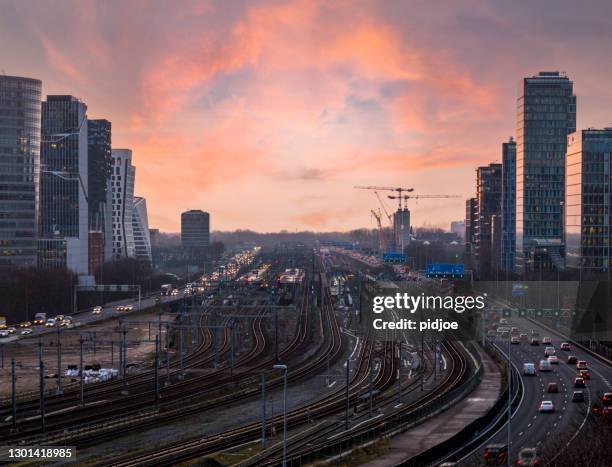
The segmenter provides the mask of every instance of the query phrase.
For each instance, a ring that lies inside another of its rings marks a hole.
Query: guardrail
[[[403,432],[444,411],[474,390],[481,382],[483,371],[483,366],[479,355],[476,351],[475,355],[479,366],[471,377],[458,387],[441,395],[435,399],[426,403],[422,406],[408,412],[355,435],[349,439],[344,439],[332,444],[328,444],[307,454],[304,454],[287,459],[287,464],[296,466],[308,464],[322,458],[340,458],[352,450],[379,438],[389,438]]]
[[[507,423],[508,417],[507,409],[509,388],[506,383],[504,390],[495,403],[484,415],[473,421],[452,437],[410,459],[410,463],[416,465],[436,465],[440,462],[454,460],[463,460],[463,456],[470,456],[474,451]],[[520,374],[512,366],[512,386],[513,390],[511,411],[514,413],[521,401],[523,388],[520,382]],[[507,361],[496,347],[486,342],[485,349],[494,359],[507,366]]]

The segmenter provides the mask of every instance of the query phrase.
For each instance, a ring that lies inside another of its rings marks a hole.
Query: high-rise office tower
[[[502,143],[502,189],[501,212],[501,269],[505,271],[510,271],[514,270],[515,258],[515,242],[516,220],[515,216],[516,202],[516,143],[512,137],[506,142]]]
[[[181,213],[181,239],[183,248],[188,255],[193,258],[201,258],[206,254],[210,244],[210,218],[209,213],[199,210],[191,210]]]
[[[0,266],[35,266],[37,258],[39,183],[41,107],[41,81],[35,79],[0,75]]]
[[[134,240],[135,250],[135,257],[150,264],[152,263],[151,244],[148,223],[148,217],[146,199],[142,197],[134,197],[132,220]]]
[[[111,122],[104,119],[88,120],[88,166],[89,188],[89,231],[100,233],[94,236],[97,242],[94,242],[96,254],[102,253],[102,258],[98,258],[95,263],[99,263],[105,260],[110,260],[112,252],[112,243],[111,210],[110,212],[111,200],[110,180],[112,159],[111,138]],[[98,247],[98,238],[102,239],[102,251]]]
[[[477,206],[477,198],[470,198],[466,200],[465,234],[466,258],[472,268],[473,266],[473,262],[476,224]]]
[[[588,129],[576,132],[568,136],[566,168],[565,237],[567,268],[579,268],[583,274],[607,272],[612,268],[612,127],[603,129]]]
[[[111,193],[112,255],[112,259],[133,258],[135,255],[135,250],[132,217],[133,213],[134,197],[135,168],[132,164],[132,151],[129,149],[112,149],[111,184]]]
[[[67,95],[50,95],[42,105],[41,181],[40,188],[40,220],[39,264],[46,267],[65,267],[78,274],[88,275],[88,167],[87,106],[77,98]]]
[[[473,265],[480,277],[486,277],[492,272],[493,240],[493,216],[499,216],[501,212],[502,168],[502,164],[492,163],[487,166],[477,167],[476,199],[477,201],[474,229],[474,246],[473,253],[474,263]]]
[[[564,200],[565,178],[565,158],[567,143],[567,135],[576,130],[576,98],[573,92],[573,82],[566,76],[558,72],[542,72],[535,76],[522,79],[519,84],[517,105],[516,178],[516,266],[519,271],[546,269],[563,268],[564,247],[562,243],[562,204]]]

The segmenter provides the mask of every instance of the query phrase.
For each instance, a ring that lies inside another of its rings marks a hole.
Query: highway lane
[[[139,304],[138,299],[122,299],[105,305],[99,314],[93,314],[90,309],[77,311],[79,312],[72,314],[73,324],[68,327],[62,328],[62,332],[68,329],[73,329],[105,320],[129,316],[133,313],[139,311]],[[183,299],[184,293],[184,288],[180,288],[178,295],[170,296],[161,296],[157,293],[140,299],[140,310],[143,310],[154,307],[156,298],[160,298],[160,304],[169,304]],[[26,339],[49,333],[57,333],[56,327],[47,327],[39,325],[31,327],[32,333],[28,335],[20,335],[20,329],[17,330],[17,334],[4,338],[0,338],[0,345],[14,342],[20,339]],[[120,305],[133,305],[133,311],[119,311],[115,308]],[[48,314],[47,318],[52,318],[55,316]],[[202,296],[198,296],[201,300]]]
[[[509,320],[509,325],[518,327],[520,332],[528,334],[528,341],[510,345],[510,354],[512,362],[521,374],[521,378],[524,389],[523,400],[512,418],[511,431],[512,446],[511,453],[513,461],[522,447],[536,447],[543,449],[552,442],[573,436],[583,427],[592,403],[600,398],[602,393],[612,391],[610,384],[612,380],[612,367],[597,360],[585,351],[573,345],[571,351],[560,351],[560,344],[566,340],[555,335],[541,326],[524,318],[515,316]],[[544,354],[545,345],[531,346],[529,342],[532,329],[539,333],[541,342],[542,338],[548,336],[556,349],[560,362],[552,366],[552,372],[538,372],[535,376],[522,375],[523,363],[534,363],[537,368],[540,361],[546,358]],[[566,363],[568,355],[575,355],[578,360],[587,360],[591,373],[591,379],[587,381],[586,388],[573,388],[578,372],[575,364]],[[552,400],[556,409],[554,413],[539,413],[538,409],[542,400]],[[505,428],[487,442],[507,443],[507,432]],[[584,391],[586,401],[581,403],[570,402],[574,390]],[[557,382],[560,393],[547,393],[547,387],[549,382]],[[497,339],[496,342],[503,352],[508,352],[508,340]]]

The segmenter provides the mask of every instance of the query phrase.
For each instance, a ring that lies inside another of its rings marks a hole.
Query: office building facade
[[[112,237],[110,180],[112,160],[111,134],[112,130],[111,122],[104,119],[88,120],[88,166],[89,188],[89,232],[100,232],[103,243],[102,256],[103,260],[110,260],[112,252],[112,243],[109,239]],[[95,254],[99,254],[97,247]],[[100,236],[96,235],[96,239]]]
[[[493,163],[486,166],[478,167],[476,171],[477,175],[476,186],[476,213],[474,221],[474,234],[473,265],[479,278],[486,277],[493,272],[492,264],[493,250],[493,216],[499,216],[501,213],[501,206],[502,164]]]
[[[210,218],[209,213],[199,210],[191,210],[181,213],[181,238],[182,246],[186,254],[192,258],[200,258],[207,254],[210,244]]]
[[[473,267],[472,261],[475,239],[475,233],[477,209],[477,198],[470,198],[466,200],[465,234],[466,259],[472,269]]]
[[[140,260],[151,264],[152,260],[151,243],[148,224],[148,217],[146,199],[142,197],[134,197],[132,221],[133,228],[135,257]]]
[[[15,267],[35,266],[37,261],[38,214],[39,196],[39,181],[41,114],[41,81],[28,78],[0,75],[0,266]]]
[[[516,163],[516,266],[519,271],[563,269],[564,246],[562,240],[562,204],[564,200],[565,180],[565,159],[567,144],[567,136],[576,130],[576,98],[573,92],[573,82],[567,77],[558,72],[540,72],[538,75],[522,79],[519,84],[517,104]]]
[[[568,136],[566,167],[565,231],[566,263],[568,268],[578,268],[583,274],[608,272],[612,265],[612,127],[602,129],[589,129],[576,132]]]
[[[502,181],[500,231],[501,239],[501,250],[500,269],[507,271],[513,271],[515,262],[515,242],[516,220],[515,216],[516,202],[516,143],[512,137],[508,141],[502,144]]]
[[[42,242],[39,249],[39,264],[44,267],[65,267],[77,274],[88,275],[88,145],[87,132],[87,106],[77,98],[67,95],[50,95],[42,104],[42,126],[40,193],[40,235]]]
[[[112,233],[111,237],[112,251],[112,260],[118,260],[124,258],[133,258],[135,255],[135,251],[132,216],[133,216],[134,195],[135,168],[132,164],[132,151],[129,149],[112,149],[111,182],[111,225]]]

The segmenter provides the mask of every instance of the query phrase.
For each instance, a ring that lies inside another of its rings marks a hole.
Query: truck
[[[168,296],[170,296],[172,292],[173,288],[172,284],[163,284],[161,287],[161,295]]]
[[[43,325],[45,324],[47,320],[46,313],[36,313],[33,322],[33,324],[38,325]]]

